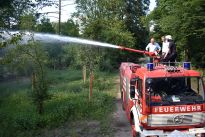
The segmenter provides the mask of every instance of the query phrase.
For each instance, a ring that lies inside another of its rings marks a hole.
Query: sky
[[[75,13],[75,7],[76,5],[74,4],[75,0],[62,0],[62,7],[61,22],[66,22],[71,16],[74,11]],[[53,6],[51,7],[47,7],[43,8],[40,12],[42,13],[51,12],[57,12],[55,13],[50,13],[45,16],[49,18],[51,22],[57,22],[58,20],[58,9],[59,11],[58,7]],[[156,5],[156,4],[155,0],[150,0],[150,11],[152,11]],[[57,1],[59,0],[55,0]]]
[[[71,16],[74,11],[75,13],[75,3],[74,5],[75,0],[62,0],[62,4],[60,5],[62,5],[61,16],[61,20],[62,22],[66,22]],[[52,6],[50,7],[46,7],[41,10],[40,13],[53,12],[57,12],[55,13],[50,13],[46,15],[45,16],[49,18],[51,22],[57,22],[58,20],[59,14],[58,16],[58,11],[59,11],[58,7]],[[55,0],[57,1],[59,0]]]
[[[156,1],[154,0],[150,0],[150,7],[149,8],[151,12],[156,6]]]

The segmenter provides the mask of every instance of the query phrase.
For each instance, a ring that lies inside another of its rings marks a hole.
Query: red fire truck
[[[173,66],[168,63],[157,64],[149,63],[145,65],[140,65],[132,63],[126,62],[121,64],[120,69],[120,87],[122,102],[122,106],[125,111],[128,118],[131,124],[134,137],[145,136],[155,136],[159,137],[164,136],[168,136],[176,130],[183,134],[195,136],[199,137],[204,136],[205,130],[205,96],[203,80],[200,73],[194,70],[191,70],[189,62],[179,63],[175,63]]]

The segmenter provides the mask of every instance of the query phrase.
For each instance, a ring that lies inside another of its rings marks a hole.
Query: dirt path
[[[117,86],[117,90],[118,94],[117,92],[116,103],[116,110],[113,115],[113,127],[115,132],[114,135],[116,137],[132,137],[131,128],[131,127],[125,113],[126,112],[122,110],[121,97],[120,91],[119,90],[119,86]],[[117,81],[116,84],[119,85],[119,81]]]

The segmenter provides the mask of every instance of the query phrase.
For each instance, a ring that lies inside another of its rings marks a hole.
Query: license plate
[[[196,128],[192,129],[189,129],[189,132],[194,133],[205,133],[205,128]]]

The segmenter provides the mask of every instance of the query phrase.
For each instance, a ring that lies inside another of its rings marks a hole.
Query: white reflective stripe
[[[139,112],[134,105],[131,109],[132,114],[133,113],[135,125],[135,129],[137,132],[141,132],[140,126],[140,122],[139,118],[141,114]]]
[[[164,130],[143,130],[143,132],[141,132],[142,135],[147,136],[162,135],[165,135],[163,131]]]
[[[126,91],[126,79],[127,78],[123,77],[123,81],[122,86],[125,91]]]
[[[166,132],[168,131],[164,132],[163,130],[148,130],[144,129],[143,132],[140,133],[144,136],[155,136],[166,137],[173,133],[173,132],[177,131],[177,130],[170,132]],[[190,129],[186,131],[179,131],[177,132],[181,132],[186,135],[188,136],[186,137],[195,137],[195,134],[200,133],[205,133],[205,127],[201,127],[203,128],[196,128]]]
[[[126,84],[126,80],[124,76],[122,81],[124,85],[125,82]]]
[[[189,129],[189,133],[205,133],[205,127],[201,128],[197,128]]]

